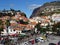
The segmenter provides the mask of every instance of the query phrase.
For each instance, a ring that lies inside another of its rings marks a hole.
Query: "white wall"
[[[19,34],[20,33],[21,35],[21,30],[14,30],[9,27],[8,29],[8,33],[7,34],[7,29],[5,29],[1,32],[2,34],[0,35],[8,35],[9,33],[9,35],[18,33]]]

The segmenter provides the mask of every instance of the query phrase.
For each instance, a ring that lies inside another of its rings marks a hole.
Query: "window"
[[[15,31],[15,30],[14,29],[14,31]]]

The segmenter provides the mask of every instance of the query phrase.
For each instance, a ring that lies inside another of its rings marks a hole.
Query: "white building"
[[[1,32],[1,35],[12,35],[17,34],[21,34],[21,30],[15,30],[11,27],[9,25],[8,29],[5,29]],[[8,30],[8,33],[7,31]]]
[[[58,22],[60,22],[60,14],[56,14],[56,13],[52,15],[52,20]]]

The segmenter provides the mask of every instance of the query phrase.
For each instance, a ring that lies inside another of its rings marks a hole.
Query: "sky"
[[[53,1],[55,0],[0,0],[0,10],[7,9],[5,10],[9,10],[11,8],[17,10],[21,10],[21,12],[24,12],[27,16],[29,18],[35,8],[42,6],[44,3]]]

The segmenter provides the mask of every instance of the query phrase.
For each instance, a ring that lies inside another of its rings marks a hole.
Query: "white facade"
[[[16,24],[18,23],[14,20],[11,20],[10,23],[16,23]]]
[[[60,14],[53,14],[52,16],[52,20],[58,22],[60,21]]]
[[[41,26],[47,26],[49,24],[47,23],[41,23]]]
[[[12,28],[8,27],[8,31],[7,33],[7,29],[4,29],[1,33],[1,35],[10,35],[17,34],[21,34],[21,30],[13,30]]]
[[[7,32],[5,28],[1,33],[1,35],[7,35]]]

